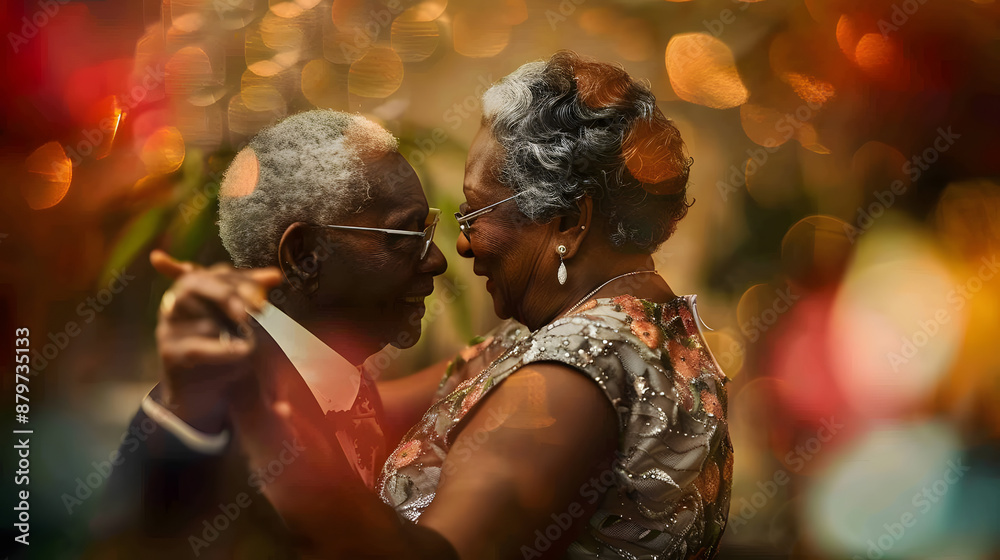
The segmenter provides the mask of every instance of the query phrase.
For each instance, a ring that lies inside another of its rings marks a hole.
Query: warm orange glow
[[[270,111],[255,111],[249,108],[244,101],[242,94],[238,94],[229,99],[228,112],[228,124],[230,131],[247,136],[255,134],[263,127],[273,123],[287,114],[287,107],[283,105]]]
[[[884,85],[898,89],[904,89],[909,83],[909,72],[908,63],[898,47],[892,40],[879,33],[868,33],[859,40],[855,53],[856,63],[867,74],[883,83]]]
[[[654,32],[647,21],[639,18],[627,18],[620,21],[615,27],[615,31],[612,36],[614,43],[614,48],[624,59],[632,61],[645,61],[652,58],[657,47],[657,43]]]
[[[746,103],[740,107],[741,124],[747,137],[759,145],[767,147],[776,147],[783,144],[793,137],[794,130],[791,126],[786,127],[780,124],[785,117],[779,110],[750,103]]]
[[[146,167],[149,174],[154,175],[162,175],[174,172],[180,168],[185,156],[185,149],[184,140],[179,130],[174,127],[163,127],[154,132],[145,142],[140,157]]]
[[[816,153],[825,154],[830,153],[829,149],[821,144],[814,126],[806,120],[799,120],[814,114],[810,111],[804,114],[786,114],[773,108],[747,103],[740,107],[741,123],[746,134],[752,141],[764,147],[775,148],[782,145],[792,138],[796,139],[805,148]]]
[[[839,19],[836,30],[836,36],[838,44],[840,48],[847,58],[853,62],[855,61],[855,51],[860,35],[853,20],[846,14]]]
[[[293,66],[299,62],[303,49],[304,33],[296,21],[283,19],[268,11],[257,25],[250,26],[245,33],[245,54],[247,67],[250,71],[262,76],[272,76]]]
[[[891,67],[897,58],[897,54],[891,41],[875,33],[868,33],[859,40],[856,47],[855,54],[857,64],[863,69],[872,73],[877,73],[885,70]]]
[[[583,30],[592,35],[608,35],[616,29],[616,24],[619,18],[618,12],[608,7],[597,7],[588,9],[582,12],[578,19],[578,23]]]
[[[353,31],[354,28],[364,26],[367,21],[368,15],[366,11],[370,4],[364,0],[338,0],[332,4],[331,18],[334,24],[340,31]]]
[[[801,124],[796,133],[795,137],[804,148],[818,154],[826,155],[831,153],[830,149],[821,143],[817,131],[811,123],[807,122]]]
[[[98,146],[94,146],[94,157],[99,160],[105,158],[110,154],[113,147],[114,140],[120,124],[124,117],[123,109],[120,105],[117,97],[112,95],[101,100],[98,104],[98,108],[97,112],[100,116],[100,120],[98,126],[104,134],[103,138]]]
[[[453,34],[455,52],[468,57],[477,58],[493,57],[503,51],[507,46],[510,40],[511,26],[495,18],[490,18],[478,12],[466,10],[456,15],[453,24]]]
[[[728,46],[720,40],[705,33],[689,33],[672,36],[666,50],[666,66],[671,84],[678,97],[686,101],[714,108],[721,109],[736,107],[746,102],[749,96],[749,92],[743,83],[736,68],[734,56]]]
[[[398,54],[401,60],[405,62],[419,62],[427,59],[437,50],[441,42],[440,31],[437,23],[433,21],[402,21],[398,19],[392,23],[391,32],[391,46]]]
[[[284,18],[295,18],[302,14],[304,10],[297,2],[291,1],[280,2],[272,3],[269,7],[270,11],[279,17]]]
[[[197,106],[192,104],[187,106],[179,106],[175,108],[174,113],[175,124],[183,136],[185,144],[190,147],[196,147],[206,150],[213,150],[218,148],[223,139],[224,119],[223,113],[224,107],[220,104],[213,104],[205,106]]]
[[[493,8],[494,10],[490,15],[499,19],[504,23],[511,26],[520,24],[526,21],[528,17],[527,6],[525,0],[499,0]]]
[[[708,331],[704,333],[705,340],[726,376],[731,379],[738,375],[742,370],[745,358],[745,345],[741,342],[740,337],[728,329]]]
[[[407,9],[394,20],[394,22],[430,22],[439,18],[444,12],[448,4],[447,0],[426,0],[415,5]]]
[[[250,110],[257,111],[279,111],[286,106],[286,101],[278,90],[269,85],[260,85],[242,89],[242,95],[243,101]]]
[[[348,73],[324,59],[317,59],[309,62],[303,67],[301,77],[301,89],[302,93],[310,103],[319,108],[341,108],[346,102],[346,94],[348,82]]]
[[[21,194],[32,209],[39,210],[52,207],[62,201],[68,191],[72,180],[73,166],[61,145],[56,142],[48,142],[35,150],[27,159],[25,165],[28,176],[27,180],[21,185]]]
[[[179,50],[170,57],[165,66],[165,90],[168,95],[179,95],[184,96],[193,94],[210,85],[221,85],[224,77],[213,70],[213,64],[208,54],[203,48],[196,46],[188,46]]]
[[[241,197],[251,194],[257,185],[259,170],[259,161],[251,148],[245,148],[234,158],[226,172],[226,180],[221,186],[219,195],[226,197]]]
[[[838,279],[847,262],[852,250],[851,240],[847,235],[849,228],[847,223],[835,217],[820,215],[815,215],[804,218],[792,226],[785,235],[781,244],[781,257],[782,265],[788,277],[801,284],[811,285],[815,282],[832,282]]]
[[[836,91],[833,85],[829,83],[812,76],[791,72],[785,72],[780,76],[783,81],[791,86],[799,97],[804,100],[815,105],[822,105],[835,96]]]
[[[352,64],[349,72],[348,83],[350,93],[364,97],[379,98],[387,97],[396,91],[402,83],[404,72],[403,64],[398,54],[390,48],[377,47],[371,49],[359,60]]]

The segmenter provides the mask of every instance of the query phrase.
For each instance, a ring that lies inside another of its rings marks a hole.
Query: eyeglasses
[[[454,215],[458,223],[461,233],[465,236],[467,240],[471,242],[470,232],[471,228],[471,221],[485,214],[490,212],[497,206],[514,199],[524,193],[524,190],[510,197],[482,208],[466,214],[462,212],[455,212]]]
[[[440,219],[441,209],[430,208],[425,223],[424,231],[418,232],[403,230],[363,227],[359,226],[330,225],[316,224],[320,227],[335,229],[353,230],[362,231],[373,231],[385,233],[393,235],[416,236],[422,237],[423,241],[419,257],[420,260],[424,259],[428,252],[432,244],[437,225]]]

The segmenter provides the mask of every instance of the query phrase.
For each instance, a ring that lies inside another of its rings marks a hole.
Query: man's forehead
[[[369,180],[373,187],[374,205],[385,212],[398,213],[408,213],[425,206],[426,202],[419,179],[415,172],[402,155],[397,152],[389,154],[368,166]]]

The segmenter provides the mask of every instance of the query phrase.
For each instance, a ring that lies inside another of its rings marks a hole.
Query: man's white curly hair
[[[359,115],[330,110],[313,110],[296,114],[260,131],[236,157],[225,173],[219,192],[220,236],[236,267],[260,267],[276,265],[278,244],[287,227],[293,223],[337,224],[348,214],[361,212],[372,199],[371,192],[373,178],[367,172],[365,165],[399,148],[397,139],[381,126]]]

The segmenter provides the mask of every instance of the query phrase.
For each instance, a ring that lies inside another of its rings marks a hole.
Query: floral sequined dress
[[[507,350],[485,370],[462,376],[458,372],[444,379],[436,402],[402,441],[386,463],[377,486],[381,498],[405,518],[415,522],[434,498],[444,462],[454,442],[460,422],[486,394],[519,368],[534,362],[559,362],[586,374],[600,386],[618,413],[619,445],[613,464],[613,482],[602,495],[592,491],[592,503],[600,502],[584,533],[569,547],[566,558],[639,559],[711,558],[716,552],[728,516],[733,458],[726,420],[726,379],[699,332],[694,296],[679,297],[661,305],[626,295],[611,299],[590,300],[574,312],[529,335],[526,328],[508,321],[497,331],[491,344]]]

